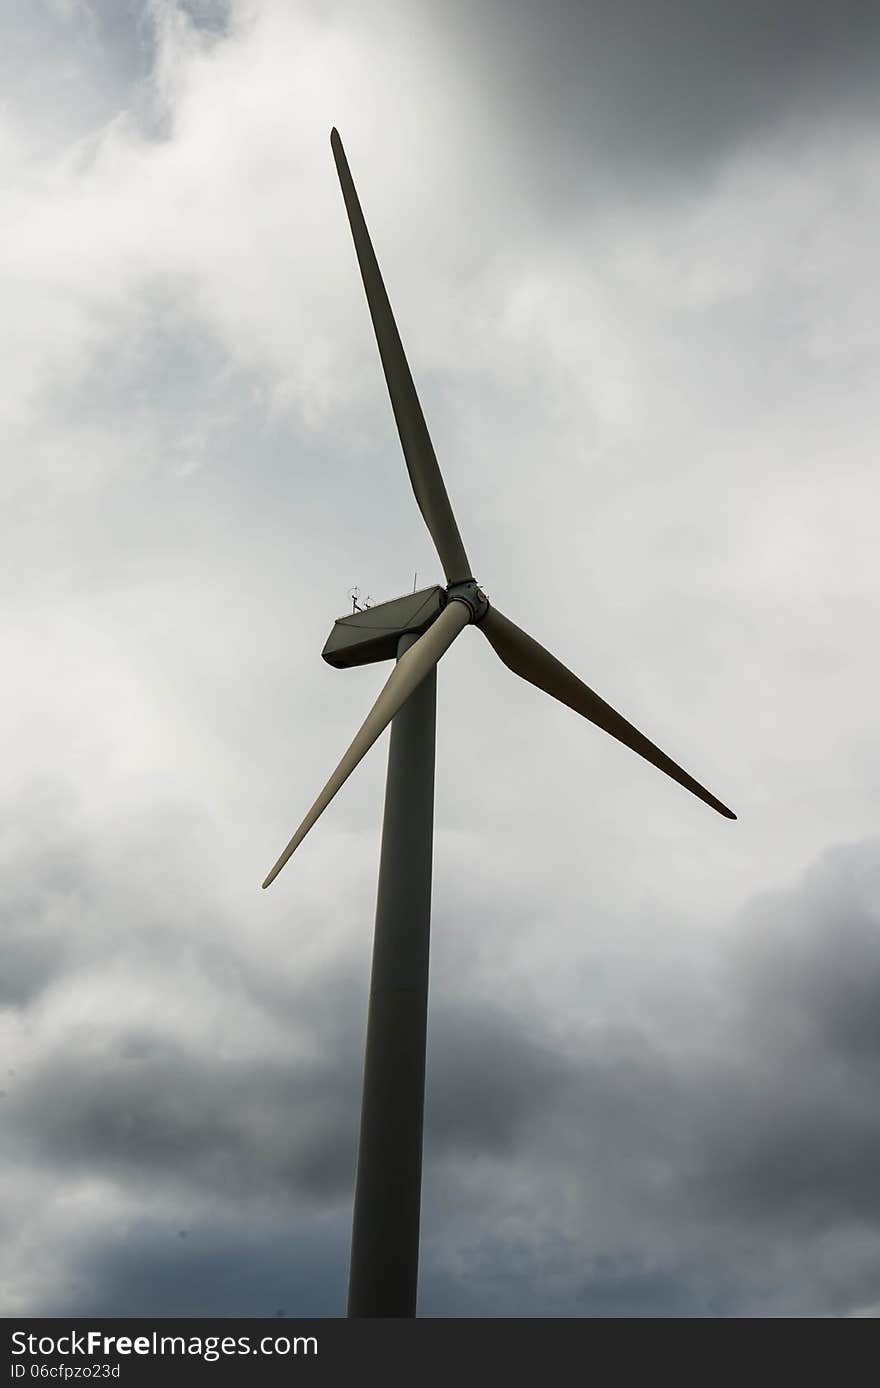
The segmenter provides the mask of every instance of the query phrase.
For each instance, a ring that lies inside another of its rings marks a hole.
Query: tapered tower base
[[[383,825],[352,1236],[348,1310],[349,1317],[414,1317],[416,1309],[418,1263],[430,923],[436,712],[436,670],[432,670],[395,716],[391,730]],[[419,638],[411,632],[399,639],[398,657]]]

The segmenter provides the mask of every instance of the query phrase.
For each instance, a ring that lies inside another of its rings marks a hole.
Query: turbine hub
[[[446,587],[447,601],[454,600],[464,603],[469,609],[471,623],[478,624],[483,621],[488,613],[490,605],[487,598],[474,579],[451,583]]]

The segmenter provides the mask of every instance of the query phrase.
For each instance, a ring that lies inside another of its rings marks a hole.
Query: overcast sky
[[[477,632],[466,631],[439,667],[438,759],[420,1315],[875,1316],[880,1308],[880,973],[878,427],[880,8],[857,0],[628,0],[618,3],[390,0],[6,0],[0,19],[3,287],[1,591],[4,654],[2,858],[2,1314],[339,1314],[343,1313],[387,734],[373,750],[268,893],[258,885],[343,752],[388,670],[335,671],[319,656],[353,584],[377,602],[442,578],[400,455],[329,146],[330,126],[341,131],[466,547],[489,596],[740,815],[728,823],[618,744],[509,674]]]

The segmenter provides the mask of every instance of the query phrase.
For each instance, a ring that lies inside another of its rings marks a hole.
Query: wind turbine
[[[343,758],[261,885],[269,886],[380,734],[392,723],[385,799],[354,1207],[348,1316],[414,1316],[417,1284],[431,883],[437,662],[467,625],[477,626],[510,671],[555,698],[630,748],[722,815],[735,820],[735,814],[632,725],[550,653],[491,604],[474,578],[430,439],[339,134],[334,127],[330,139],[376,339],[411,484],[446,577],[446,587],[437,586],[337,619],[322,653],[327,662],[342,668],[396,657],[395,667]]]

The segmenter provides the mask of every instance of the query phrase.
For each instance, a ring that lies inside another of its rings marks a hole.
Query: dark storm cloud
[[[813,867],[797,890],[761,898],[746,915],[737,959],[731,970],[732,995],[740,1002],[733,1033],[739,1042],[719,1071],[713,1100],[704,1094],[701,1107],[707,1146],[695,1195],[719,1211],[745,1213],[775,1227],[825,1229],[845,1220],[880,1229],[880,1112],[876,1100],[880,1061],[880,849],[875,843],[838,848]]]
[[[239,1032],[252,1014],[266,1019],[284,1038],[243,1058],[223,1058],[196,1035],[172,1035],[141,1017],[136,1022],[96,1009],[76,1021],[58,1043],[29,1050],[8,1095],[6,1137],[8,1158],[127,1183],[216,1192],[244,1199],[273,1191],[331,1206],[352,1189],[367,996],[366,981],[335,959],[300,978],[293,955],[232,950],[222,934],[222,913],[212,919],[210,943],[201,933],[188,893],[150,901],[139,890],[136,858],[113,864],[85,853],[78,839],[75,807],[56,785],[21,802],[20,827],[26,847],[17,844],[18,892],[10,894],[4,929],[5,961],[2,1003],[16,1008],[24,1022],[55,984],[54,1007],[79,990],[100,998],[108,962],[132,972],[161,998],[171,985],[182,1009],[200,1009],[208,996],[220,999]],[[476,1149],[504,1157],[516,1153],[519,1130],[552,1101],[567,1074],[567,1062],[491,1001],[461,1005],[441,996],[431,1012],[428,1112],[432,1154],[439,1159]],[[145,864],[170,859],[173,839],[192,823],[180,808],[160,836],[139,846]],[[175,977],[195,948],[199,950],[198,994],[187,1002],[188,984]],[[300,913],[297,929],[308,935],[309,921]]]
[[[164,1182],[244,1197],[252,1190],[282,1189],[320,1199],[329,1197],[351,1185],[356,1131],[357,1089],[352,1065],[340,1066],[331,1055],[301,1068],[295,1061],[223,1062],[219,1057],[188,1053],[185,1048],[152,1035],[123,1033],[96,1036],[47,1056],[43,1064],[24,1071],[8,1115],[15,1155],[32,1159],[45,1156],[68,1171],[98,1173],[120,1181]]]
[[[255,1187],[329,1199],[351,1185],[357,1122],[358,1059],[351,1047],[352,979],[344,974],[312,979],[306,993],[294,983],[268,988],[254,963],[230,954],[218,938],[204,958],[197,997],[187,1000],[187,985],[174,978],[193,943],[193,919],[185,895],[173,906],[144,899],[127,879],[134,867],[109,869],[73,851],[70,825],[58,824],[55,850],[31,847],[29,879],[37,884],[12,901],[4,998],[26,1019],[48,986],[56,984],[55,1007],[79,989],[101,998],[109,956],[115,967],[122,962],[161,997],[176,986],[183,1017],[203,1002],[205,988],[239,1018],[249,1004],[310,1034],[317,1052],[301,1063],[264,1053],[251,1060],[224,1059],[194,1037],[173,1036],[143,1020],[129,1022],[94,1008],[76,1022],[60,1044],[29,1048],[8,1091],[5,1143],[10,1161],[45,1164],[72,1174],[101,1176],[116,1182],[207,1190],[244,1197]],[[71,915],[80,919],[80,930],[71,933]],[[147,856],[166,856],[154,843]]]
[[[880,979],[880,845],[867,843],[828,854],[793,889],[756,900],[743,914],[734,947],[705,993],[703,1023],[685,1048],[665,1042],[663,1016],[649,1013],[638,1026],[589,1025],[560,1042],[531,1015],[494,1008],[473,979],[432,1006],[426,1126],[423,1314],[703,1315],[842,1312],[880,1297],[880,1127],[875,1098],[880,1052],[875,1016]],[[302,987],[270,967],[218,951],[207,973],[232,1017],[254,1002],[290,1031],[271,1053],[233,1060],[143,1026],[81,1024],[9,1081],[6,1132],[12,1158],[28,1167],[111,1181],[119,1190],[161,1192],[170,1209],[201,1208],[178,1243],[169,1227],[140,1225],[124,1239],[96,1234],[75,1256],[80,1292],[65,1292],[60,1303],[69,1314],[192,1311],[265,1313],[269,1301],[327,1315],[338,1309],[354,1163],[365,1003],[362,982],[329,967]],[[271,1205],[290,1234],[288,1262],[274,1236],[261,1242],[228,1214],[229,1203],[258,1213]],[[455,1272],[442,1253],[451,1230],[481,1229],[484,1234]],[[565,1191],[579,1214],[570,1228],[556,1224],[554,1200]],[[223,1246],[231,1272],[205,1279],[204,1268]],[[324,1210],[336,1231],[325,1245],[315,1221]],[[526,1224],[521,1237],[504,1233],[515,1207]],[[300,1288],[309,1259],[317,1269],[313,1291]],[[161,1289],[147,1296],[144,1268],[153,1268]]]
[[[575,1255],[561,1243],[557,1251],[541,1248],[539,1272],[533,1252],[521,1241],[499,1239],[486,1244],[480,1261],[468,1270],[468,1281],[456,1280],[429,1262],[420,1280],[420,1313],[448,1316],[523,1317],[597,1317],[606,1318],[686,1316],[697,1317],[735,1314],[736,1300],[725,1290],[723,1274],[711,1288],[703,1282],[699,1260],[675,1255],[651,1257],[632,1250],[594,1254],[587,1241]]]
[[[614,1066],[618,1132],[609,1144],[623,1155],[622,1170],[628,1177],[625,1153],[636,1152],[664,1164],[682,1207],[697,1207],[705,1217],[749,1224],[753,1220],[791,1236],[854,1221],[880,1229],[880,1112],[874,1099],[880,1066],[880,1028],[875,1024],[880,987],[880,844],[868,843],[829,853],[815,865],[796,889],[757,901],[743,912],[735,950],[719,981],[724,995],[717,1024],[708,1013],[703,1049],[682,1057],[662,1059],[662,1045],[648,1043],[641,1075],[632,1058],[620,1056]],[[607,1107],[602,1117],[615,1121],[614,1109]],[[648,1115],[652,1126],[638,1125]]]
[[[664,1041],[663,1017],[655,1013],[630,1032],[602,1026],[586,1030],[580,1048],[566,1043],[552,1103],[519,1128],[517,1151],[493,1175],[499,1186],[526,1171],[542,1173],[533,1191],[536,1203],[565,1188],[584,1223],[530,1249],[490,1238],[469,1272],[493,1306],[506,1306],[508,1314],[588,1314],[842,1314],[880,1299],[880,1120],[876,1096],[880,1062],[880,843],[868,842],[826,853],[794,888],[757,899],[743,911],[733,947],[703,993],[703,1018],[686,1047]],[[548,1260],[557,1266],[553,1290],[540,1291]]]
[[[569,1064],[543,1039],[529,1036],[527,1020],[497,1011],[487,998],[482,1009],[476,1000],[461,1008],[442,1005],[431,1010],[426,1106],[426,1145],[433,1158],[464,1158],[476,1152],[500,1157],[514,1155],[521,1144],[524,1132],[558,1101],[571,1078]]]
[[[248,1198],[276,1189],[322,1204],[346,1195],[353,1183],[365,1005],[354,989],[315,977],[306,995],[289,990],[284,1001],[289,1020],[311,1037],[310,1056],[229,1061],[146,1031],[89,1027],[24,1071],[10,1099],[8,1116],[12,1155],[123,1181],[164,1182]],[[519,1130],[553,1101],[568,1067],[553,1054],[519,1035],[515,1020],[491,1010],[442,1013],[433,1019],[428,1123],[432,1156],[437,1159],[475,1151],[501,1157],[516,1155]]]
[[[739,5],[720,0],[632,0],[628,3],[515,0],[460,12],[460,36],[467,34],[483,82],[503,104],[520,156],[541,155],[529,168],[536,190],[589,201],[597,194],[592,176],[599,175],[603,197],[617,181],[641,194],[694,177],[740,143],[789,121],[809,119],[811,113],[834,118],[867,102],[876,112],[880,61],[880,10],[868,0],[847,0],[836,6],[805,0],[751,0]]]
[[[860,1070],[880,1059],[880,858],[871,844],[847,846],[831,851],[807,873],[796,893],[771,893],[760,898],[750,912],[750,930],[742,947],[745,957],[736,965],[746,984],[748,1027],[774,1055],[795,1049],[803,1053],[828,1053]]]
[[[102,1316],[110,1306],[118,1316],[324,1316],[338,1314],[346,1299],[345,1265],[349,1230],[348,1217],[322,1220],[284,1212],[273,1220],[249,1218],[244,1220],[227,1210],[208,1220],[187,1221],[185,1228],[171,1219],[140,1221],[104,1242],[84,1241],[77,1260],[75,1283],[58,1291],[42,1309],[43,1315]]]

